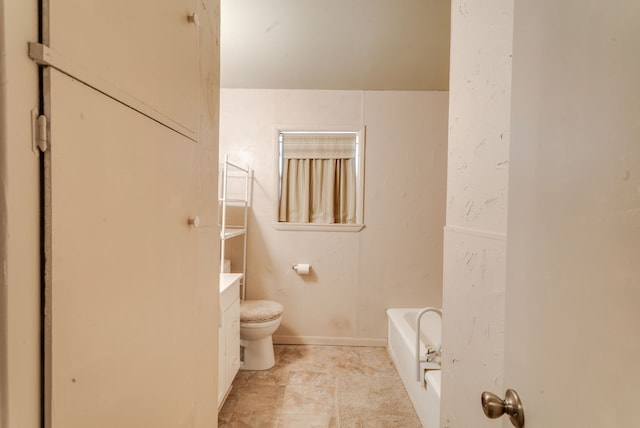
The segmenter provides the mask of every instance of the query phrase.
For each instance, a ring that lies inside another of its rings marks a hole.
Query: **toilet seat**
[[[281,317],[268,321],[260,322],[240,322],[240,326],[243,331],[255,329],[263,329],[267,328],[276,327],[276,328],[280,325],[281,321]]]
[[[282,316],[284,309],[280,303],[266,300],[245,300],[240,302],[240,320],[241,324],[252,323],[263,323],[275,320]]]

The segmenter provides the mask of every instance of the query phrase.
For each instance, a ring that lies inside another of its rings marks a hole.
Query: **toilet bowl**
[[[282,318],[283,310],[283,306],[276,302],[264,300],[246,300],[241,302],[240,307],[240,334],[241,344],[244,349],[241,358],[243,362],[240,368],[243,370],[266,370],[272,367],[275,363],[272,336],[279,326]]]

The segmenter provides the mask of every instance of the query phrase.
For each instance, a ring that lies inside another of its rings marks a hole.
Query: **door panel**
[[[188,22],[188,16],[197,11],[197,0],[88,1],[84,0],[57,0],[44,8],[44,43],[58,55],[69,59],[82,68],[180,124],[195,134],[197,130],[198,52],[198,25]]]
[[[505,387],[516,389],[523,401],[527,428],[579,427],[596,428],[640,426],[640,367],[637,360],[640,353],[640,145],[640,60],[635,53],[640,37],[640,10],[636,2],[593,2],[587,7],[580,1],[560,2],[544,0],[518,3],[515,7],[511,157],[510,164],[506,310]],[[541,37],[540,28],[552,37]]]
[[[46,101],[47,114],[51,121],[51,147],[47,155],[49,204],[46,359],[47,375],[46,391],[51,403],[49,420],[52,427],[174,427],[189,426],[200,386],[196,374],[203,338],[197,308],[202,307],[196,286],[198,279],[196,255],[199,247],[196,230],[188,224],[189,217],[198,214],[197,144],[55,70],[47,70],[45,86],[50,89]]]

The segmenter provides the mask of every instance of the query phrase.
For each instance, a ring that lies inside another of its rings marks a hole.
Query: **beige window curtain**
[[[314,134],[284,133],[282,143],[283,161],[281,174],[281,191],[279,213],[279,221],[284,222],[333,224],[356,224],[356,133],[330,133]]]

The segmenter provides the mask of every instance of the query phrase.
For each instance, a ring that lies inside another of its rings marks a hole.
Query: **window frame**
[[[331,232],[358,232],[365,227],[364,218],[364,193],[365,169],[366,127],[362,125],[348,126],[343,125],[337,126],[317,126],[296,125],[294,126],[274,126],[275,156],[276,161],[275,172],[276,177],[275,182],[275,192],[276,198],[274,206],[274,219],[273,226],[276,230],[285,231],[308,231]],[[281,182],[282,166],[280,134],[287,133],[337,133],[344,132],[356,134],[356,224],[305,223],[285,222],[279,221],[278,216],[281,192]]]

